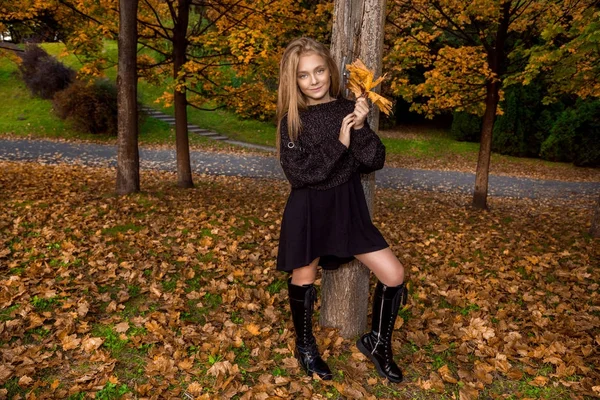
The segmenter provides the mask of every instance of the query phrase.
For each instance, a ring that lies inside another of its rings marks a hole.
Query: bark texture
[[[189,144],[187,121],[187,97],[185,87],[174,91],[174,103],[176,143],[178,186],[185,188],[191,188],[194,186],[192,178]],[[174,19],[173,56],[174,61],[173,68],[173,73],[174,79],[178,80],[178,75],[187,60],[186,54],[187,48],[187,30],[189,21],[190,5],[190,0],[180,0],[177,4],[177,15]]]
[[[138,0],[120,0],[118,48],[118,74],[117,78],[118,94],[118,144],[116,190],[118,194],[126,194],[140,191],[139,167],[138,132],[137,87],[137,16]]]
[[[476,179],[473,200],[473,207],[481,209],[487,209],[488,183],[493,129],[498,102],[499,90],[497,83],[488,84],[486,99],[486,109],[482,123],[482,127],[476,174]]]
[[[375,71],[376,76],[381,75],[386,0],[335,0],[331,49],[332,55],[338,64],[344,85],[346,80],[345,65],[359,58],[371,69]],[[370,271],[357,260],[334,271],[323,271],[322,288],[322,301],[320,319],[320,325],[339,329],[341,337],[350,338],[366,331],[368,307]],[[362,182],[370,212],[373,213],[374,173],[362,177]],[[379,110],[373,106],[369,115],[369,122],[372,129],[377,133],[379,121]]]
[[[594,214],[592,219],[590,231],[590,235],[597,238],[600,237],[600,195],[595,206]]]

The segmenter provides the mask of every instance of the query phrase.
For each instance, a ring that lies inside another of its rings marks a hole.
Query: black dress
[[[319,265],[325,269],[335,269],[353,259],[354,255],[372,252],[390,247],[371,220],[359,174],[369,172],[382,168],[385,157],[385,148],[376,134],[365,124],[364,128],[352,132],[348,150],[338,139],[342,119],[353,111],[354,103],[343,98],[333,102],[316,105],[301,113],[302,131],[296,143],[292,143],[287,134],[286,118],[282,119],[281,134],[281,163],[285,174],[293,186],[283,213],[276,269],[288,272],[311,263],[315,258],[320,257]]]

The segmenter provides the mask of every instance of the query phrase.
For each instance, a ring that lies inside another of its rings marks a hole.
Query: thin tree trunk
[[[344,77],[345,65],[353,62],[355,58],[360,58],[370,69],[374,70],[377,76],[381,74],[386,0],[335,0],[331,51]],[[323,271],[322,288],[322,302],[320,318],[321,325],[339,329],[341,336],[348,338],[353,337],[365,331],[367,321],[370,271],[357,260],[335,271]],[[374,186],[374,173],[362,177],[362,182],[369,209],[372,214]],[[379,111],[376,107],[372,107],[369,117],[369,122],[372,129],[378,131]]]
[[[175,88],[174,97],[176,142],[178,186],[185,188],[191,188],[194,186],[192,178],[187,123],[187,99],[185,87],[178,90]],[[177,80],[180,71],[187,60],[186,56],[187,44],[187,29],[189,20],[190,0],[180,0],[178,3],[178,9],[177,18],[175,21],[173,43],[174,73],[174,79]]]
[[[137,86],[137,14],[138,0],[120,0],[118,48],[118,74],[117,78],[118,96],[118,144],[116,190],[118,194],[126,194],[140,191],[139,164],[138,135]]]
[[[600,196],[599,196],[594,212],[593,218],[592,219],[590,231],[590,235],[593,237],[600,237]]]
[[[478,161],[476,172],[476,179],[473,200],[473,207],[481,209],[487,209],[488,182],[490,162],[493,127],[494,125],[498,102],[499,88],[497,83],[488,84],[486,99],[486,108],[483,120]]]
[[[482,127],[480,147],[476,172],[476,179],[472,205],[476,208],[483,209],[487,209],[488,184],[492,139],[493,129],[499,100],[500,78],[506,71],[506,64],[505,47],[510,21],[510,12],[512,1],[506,1],[502,6],[501,10],[502,14],[497,30],[495,41],[488,55],[488,61],[490,68],[495,75],[494,80],[487,83],[486,106]]]

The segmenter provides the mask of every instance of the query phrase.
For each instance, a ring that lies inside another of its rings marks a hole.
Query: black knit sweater
[[[351,132],[350,144],[348,148],[338,140],[343,118],[354,111],[354,102],[340,98],[335,101],[313,105],[300,112],[301,131],[296,142],[292,142],[288,134],[287,115],[282,119],[280,130],[281,137],[280,160],[284,172],[293,189],[307,187],[320,190],[328,189],[346,182],[356,172],[369,173],[383,168],[385,157],[385,148],[378,136],[372,131],[366,122],[363,128]]]

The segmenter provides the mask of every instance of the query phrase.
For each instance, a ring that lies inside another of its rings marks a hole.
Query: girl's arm
[[[376,133],[372,131],[368,124],[365,123],[362,128],[354,130],[351,135],[351,140],[349,149],[352,154],[361,164],[359,171],[362,173],[369,173],[383,168],[385,160],[385,147]]]
[[[359,171],[363,173],[369,173],[383,168],[385,157],[385,147],[378,136],[370,128],[366,121],[369,110],[367,99],[361,97],[356,101],[353,113],[355,116],[354,130],[351,135],[351,139],[349,149],[352,154],[361,164]]]
[[[284,172],[287,178],[293,187],[300,187],[325,181],[331,174],[340,160],[347,154],[347,147],[338,140],[324,140],[301,148],[298,142],[292,142],[288,135],[287,122],[287,118],[284,117],[281,122],[280,132],[281,136],[280,161]]]

